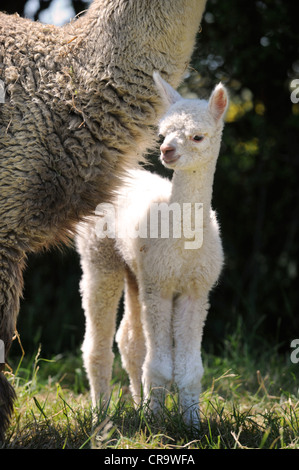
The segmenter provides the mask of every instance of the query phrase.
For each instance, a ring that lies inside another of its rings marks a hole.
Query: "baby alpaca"
[[[174,170],[172,182],[143,170],[130,171],[113,207],[104,207],[103,218],[95,218],[87,225],[81,224],[77,245],[80,253],[83,273],[81,284],[82,299],[86,317],[86,332],[83,347],[84,362],[90,381],[94,406],[101,396],[108,397],[113,357],[111,348],[115,329],[116,310],[122,291],[125,286],[125,311],[116,338],[122,358],[122,362],[130,377],[130,388],[135,401],[139,402],[142,385],[145,399],[149,399],[151,409],[155,412],[159,410],[164,394],[172,381],[179,389],[180,405],[187,423],[199,424],[198,405],[203,368],[201,357],[201,339],[209,305],[208,301],[209,293],[217,281],[223,264],[223,251],[217,221],[211,207],[212,189],[215,169],[220,147],[224,115],[228,101],[226,90],[221,84],[216,87],[208,101],[184,99],[155,72],[154,78],[161,96],[168,109],[159,126],[159,132],[165,137],[161,149],[161,160],[164,166]],[[163,236],[163,224],[152,226],[155,214],[166,210],[174,215],[168,218],[169,237]],[[103,222],[111,228],[107,238],[103,238]]]

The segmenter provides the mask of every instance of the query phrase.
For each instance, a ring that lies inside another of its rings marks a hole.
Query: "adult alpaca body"
[[[0,205],[0,339],[4,341],[6,358],[15,332],[23,281],[22,272],[25,266],[26,254],[67,240],[78,221],[92,212],[100,201],[109,199],[124,170],[135,163],[142,152],[151,145],[152,139],[147,126],[156,123],[161,109],[152,80],[153,69],[160,70],[172,84],[177,85],[189,62],[206,0],[95,0],[85,15],[61,28],[37,23],[12,15],[0,14],[0,79],[4,82],[6,93],[5,103],[0,104],[0,176],[1,180]],[[13,407],[14,391],[0,371],[0,439],[2,439]]]
[[[102,207],[104,219],[93,218],[88,224],[82,224],[77,239],[83,274],[81,282],[82,299],[86,317],[86,330],[83,348],[83,356],[91,387],[92,401],[95,406],[101,397],[108,397],[113,357],[111,346],[115,329],[115,317],[120,295],[125,287],[125,313],[116,336],[124,367],[129,374],[131,391],[135,401],[139,402],[142,383],[145,399],[151,397],[150,405],[154,412],[159,409],[165,390],[173,380],[180,391],[180,403],[188,423],[198,423],[198,402],[203,371],[201,356],[201,342],[204,324],[208,310],[210,291],[217,281],[222,268],[223,255],[217,220],[211,206],[212,192],[215,169],[220,147],[223,125],[223,118],[228,102],[226,90],[222,85],[218,85],[212,94],[209,101],[184,99],[156,74],[155,79],[164,100],[170,108],[160,122],[159,131],[165,138],[161,148],[161,158],[164,165],[174,170],[172,182],[143,170],[131,170],[113,205]],[[156,219],[158,204],[165,204],[174,211],[173,219],[169,218],[169,238]],[[200,210],[199,203],[203,204],[202,223],[196,211]],[[189,212],[184,211],[184,204],[188,205]],[[102,237],[108,231],[109,238]]]

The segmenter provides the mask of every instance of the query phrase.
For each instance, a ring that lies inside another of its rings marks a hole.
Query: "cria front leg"
[[[141,291],[142,319],[146,344],[146,355],[143,367],[143,375],[142,380],[145,400],[149,400],[150,407],[155,414],[158,411],[163,403],[166,391],[169,386],[173,376],[172,341],[171,327],[172,307],[172,302],[171,298],[166,298],[162,296],[160,290],[156,286],[148,285]]]
[[[177,298],[174,307],[174,319],[173,323],[174,339],[174,379],[179,391],[179,400],[181,409],[185,420],[187,424],[199,426],[199,397],[201,390],[201,379],[204,371],[203,368],[201,354],[201,343],[204,324],[207,315],[208,303],[207,298],[199,299],[193,299],[184,295]]]

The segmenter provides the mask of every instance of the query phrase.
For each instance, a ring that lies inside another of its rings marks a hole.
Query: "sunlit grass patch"
[[[205,369],[200,405],[201,428],[187,427],[179,410],[176,388],[171,389],[158,416],[153,416],[146,403],[135,407],[129,392],[128,380],[117,355],[114,367],[112,392],[109,402],[100,404],[96,411],[91,408],[88,386],[80,356],[57,356],[50,361],[42,359],[39,352],[32,358],[17,365],[10,377],[16,388],[18,397],[12,421],[7,434],[5,448],[52,449],[204,449],[299,448],[299,415],[298,368],[285,357],[278,356],[274,350],[266,349],[263,354],[251,350],[241,337],[241,331],[236,330],[236,335],[227,338],[222,355],[203,354]]]

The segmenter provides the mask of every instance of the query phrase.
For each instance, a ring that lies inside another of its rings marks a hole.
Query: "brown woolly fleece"
[[[77,19],[63,27],[45,25],[13,15],[0,14],[0,77],[5,87],[5,103],[0,104],[0,339],[5,342],[6,357],[15,332],[23,281],[22,275],[27,253],[67,241],[78,221],[93,212],[98,203],[110,198],[124,171],[137,163],[138,156],[151,146],[153,139],[148,127],[156,124],[162,110],[152,76],[156,69],[174,86],[178,85],[189,62],[206,0],[94,0],[88,11]],[[14,390],[0,371],[0,441],[3,437],[13,408]]]

